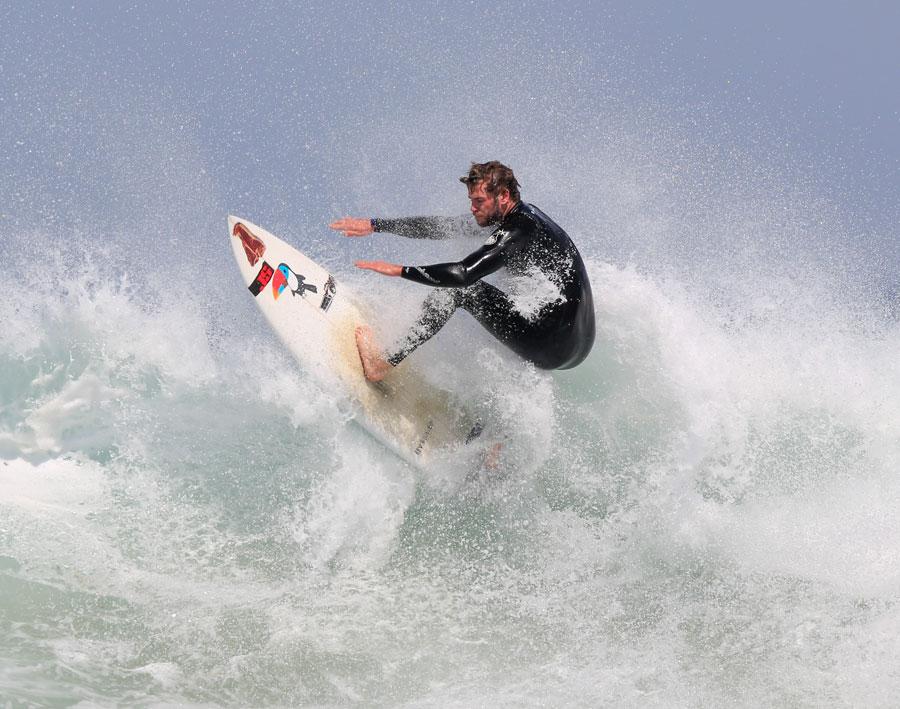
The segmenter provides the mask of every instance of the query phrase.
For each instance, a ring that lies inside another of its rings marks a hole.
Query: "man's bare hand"
[[[344,217],[330,224],[329,227],[335,230],[343,232],[344,235],[350,237],[358,237],[370,235],[374,232],[370,219],[364,218]]]
[[[372,261],[358,260],[354,262],[358,268],[370,270],[388,276],[401,276],[403,266],[382,261]]]

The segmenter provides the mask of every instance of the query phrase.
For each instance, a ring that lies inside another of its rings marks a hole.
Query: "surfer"
[[[419,266],[403,266],[383,261],[356,261],[355,266],[388,276],[401,277],[434,288],[424,301],[421,318],[395,347],[386,352],[380,350],[368,325],[356,328],[357,344],[366,379],[378,382],[414,350],[437,333],[459,307],[469,312],[495,337],[524,359],[543,369],[564,369],[576,366],[586,358],[594,342],[595,328],[592,294],[584,263],[568,234],[537,207],[521,202],[518,183],[511,169],[497,161],[483,163],[473,163],[467,175],[459,178],[467,187],[471,213],[479,227],[494,227],[482,246],[458,262]],[[345,217],[328,225],[349,237],[367,236],[375,232],[386,232],[412,238],[448,238],[462,231],[459,218],[419,217],[390,219]],[[481,279],[505,267],[513,280],[509,294]]]

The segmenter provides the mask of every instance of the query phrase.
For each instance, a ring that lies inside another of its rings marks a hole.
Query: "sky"
[[[178,223],[199,231],[216,228],[224,211],[254,216],[259,223],[305,228],[346,212],[462,211],[456,178],[471,160],[510,156],[523,166],[526,187],[561,209],[566,199],[545,188],[550,181],[562,189],[584,177],[581,156],[608,140],[617,155],[633,149],[635,164],[678,153],[676,142],[690,144],[691,161],[704,150],[725,164],[733,155],[771,168],[812,189],[893,258],[900,173],[900,3],[883,1],[683,2],[325,2],[112,3],[74,1],[62,3],[6,3],[0,11],[4,37],[0,55],[0,223],[14,228],[77,229],[165,238],[164,224]]]

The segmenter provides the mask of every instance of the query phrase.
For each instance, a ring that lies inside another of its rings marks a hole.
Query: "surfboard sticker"
[[[286,288],[295,296],[300,295],[301,297],[308,291],[313,293],[317,293],[318,289],[315,285],[307,283],[305,276],[297,273],[289,266],[282,262],[278,267],[274,275],[272,282],[272,292],[276,301]]]
[[[251,233],[244,224],[237,222],[232,231],[233,235],[241,240],[246,257],[251,266],[255,266],[258,261],[265,252],[265,246],[263,242]]]
[[[419,456],[433,430],[434,426],[434,420],[432,419],[428,421],[428,422],[422,436],[419,441],[414,450],[415,455]]]
[[[261,292],[270,281],[275,270],[266,262],[264,261],[259,271],[253,281],[249,284],[248,288],[255,298]]]
[[[320,307],[323,311],[327,311],[331,305],[334,296],[336,292],[336,285],[333,277],[330,274],[324,286],[324,292]]]

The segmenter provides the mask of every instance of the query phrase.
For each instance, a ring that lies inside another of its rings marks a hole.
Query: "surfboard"
[[[376,438],[406,460],[420,467],[461,447],[473,450],[483,430],[482,422],[452,395],[429,382],[410,360],[403,361],[382,382],[372,383],[365,380],[355,340],[355,327],[371,322],[366,304],[323,267],[286,242],[259,226],[239,217],[228,216],[228,225],[232,250],[244,282],[260,313],[295,358],[299,365],[322,385],[350,402],[359,423]]]

